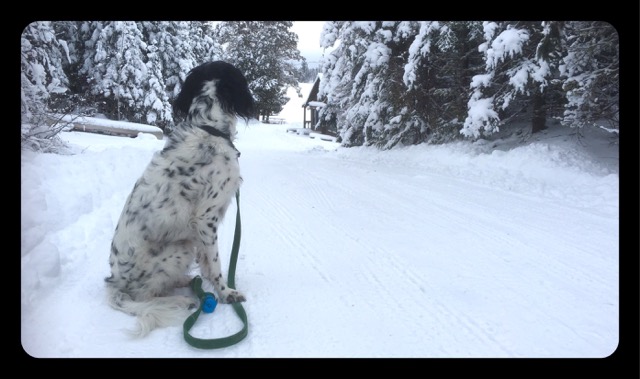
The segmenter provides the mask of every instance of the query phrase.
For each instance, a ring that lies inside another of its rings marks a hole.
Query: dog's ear
[[[251,118],[255,116],[255,104],[246,79],[240,70],[232,65],[225,62],[213,62],[217,67],[215,68],[221,72],[216,87],[216,94],[223,109],[228,112],[233,113],[247,121]]]
[[[201,70],[198,70],[199,66],[191,70],[182,86],[180,93],[174,101],[173,106],[174,113],[179,116],[187,116],[191,105],[194,98],[201,92],[204,79],[204,75],[202,75]]]

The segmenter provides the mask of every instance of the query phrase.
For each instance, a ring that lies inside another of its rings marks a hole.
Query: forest
[[[384,150],[399,146],[488,137],[513,122],[527,122],[532,133],[544,130],[550,121],[578,129],[596,125],[617,134],[619,127],[619,36],[613,25],[600,21],[330,21],[325,23],[320,42],[325,52],[320,69],[319,122],[311,128],[336,135],[343,146],[375,146]],[[297,35],[290,31],[292,21],[232,21],[222,22],[180,21],[36,21],[26,26],[21,36],[21,133],[23,145],[42,147],[54,142],[60,127],[51,123],[52,115],[67,114],[91,115],[158,126],[169,134],[174,124],[171,105],[189,71],[205,60],[226,60],[245,72],[257,105],[256,119],[264,119],[279,112],[287,101],[287,87],[299,88],[298,83],[314,80],[297,47]]]

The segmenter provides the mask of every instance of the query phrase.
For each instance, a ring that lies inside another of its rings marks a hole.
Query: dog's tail
[[[127,330],[127,333],[133,337],[140,338],[145,336],[156,328],[176,325],[183,321],[188,317],[189,313],[188,309],[197,305],[196,299],[185,296],[173,295],[175,296],[156,297],[147,301],[136,301],[128,294],[113,286],[108,286],[108,297],[109,303],[114,309],[119,310],[131,315],[137,316],[137,327],[133,330]]]

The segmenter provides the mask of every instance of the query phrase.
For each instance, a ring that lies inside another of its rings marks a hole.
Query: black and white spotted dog
[[[238,117],[247,121],[253,116],[254,102],[245,78],[239,70],[228,63],[219,61],[206,63],[191,70],[174,104],[174,113],[185,118],[174,130],[163,149],[154,156],[127,199],[114,234],[109,261],[112,276],[105,278],[109,292],[109,302],[112,307],[138,317],[137,336],[144,336],[156,327],[163,327],[184,319],[187,308],[197,307],[199,303],[196,298],[173,293],[175,288],[188,286],[191,278],[187,275],[194,260],[198,263],[202,276],[213,284],[221,303],[243,302],[246,298],[238,291],[228,287],[223,279],[217,241],[217,228],[241,183],[238,159],[240,154],[232,143]]]

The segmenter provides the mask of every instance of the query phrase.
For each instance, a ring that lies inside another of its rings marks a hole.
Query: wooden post
[[[306,126],[306,114],[307,106],[305,103],[303,106],[303,128],[307,127]]]

